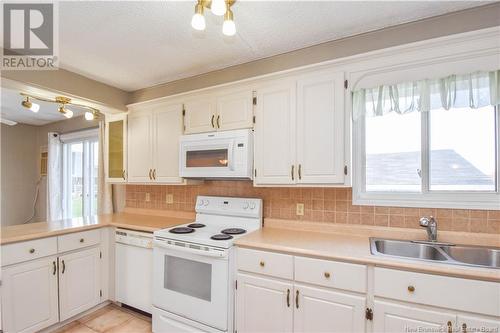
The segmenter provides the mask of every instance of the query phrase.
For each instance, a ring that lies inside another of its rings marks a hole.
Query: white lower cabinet
[[[352,295],[347,293],[295,284],[294,293],[295,300],[294,319],[294,332],[333,332],[343,333],[354,332],[365,332],[365,311],[366,297],[359,295]]]
[[[59,297],[61,322],[75,315],[93,307],[100,302],[101,287],[100,278],[100,253],[99,248],[91,248],[59,257]]]
[[[471,332],[500,332],[500,318],[495,319],[472,315],[463,315],[459,314],[457,318],[457,324],[462,333]],[[496,296],[500,297],[500,295]]]
[[[6,268],[2,270],[2,324],[4,332],[35,332],[58,322],[59,321],[58,304],[58,287],[57,264],[57,257],[54,256],[30,261]]]
[[[290,282],[284,282],[276,279],[253,276],[246,274],[238,273],[238,285],[236,307],[237,305],[237,331],[241,333],[248,332],[293,332],[293,284]]]
[[[453,329],[456,321],[456,315],[442,310],[428,309],[422,309],[410,304],[400,304],[378,300],[374,301],[373,331],[376,332],[429,332],[451,332],[448,328]]]

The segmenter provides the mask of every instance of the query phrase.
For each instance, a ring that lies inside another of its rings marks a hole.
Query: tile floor
[[[151,319],[131,311],[112,304],[91,313],[75,321],[68,324],[56,331],[56,333],[139,333],[151,333]]]

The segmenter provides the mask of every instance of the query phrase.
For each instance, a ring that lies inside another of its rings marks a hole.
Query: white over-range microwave
[[[227,178],[252,179],[253,173],[253,131],[249,129],[236,130],[198,134],[185,135],[180,138],[180,176],[186,178]]]

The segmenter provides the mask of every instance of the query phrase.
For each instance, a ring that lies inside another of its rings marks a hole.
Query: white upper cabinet
[[[302,76],[288,81],[282,80],[271,86],[264,86],[257,89],[257,98],[255,136],[256,144],[255,151],[256,185],[292,185],[296,184],[311,185],[344,184],[345,147],[344,114],[344,76],[343,72],[323,71]]]
[[[130,113],[128,131],[128,152],[129,160],[128,164],[129,168],[128,177],[128,182],[145,183],[157,182],[166,183],[181,183],[184,181],[179,176],[179,152],[179,138],[182,134],[183,120],[183,111],[181,103],[172,105],[159,105],[136,109]]]
[[[127,114],[113,114],[105,116],[105,148],[106,152],[105,165],[106,181],[115,183],[126,182],[127,178]]]
[[[130,158],[128,165],[128,182],[147,182],[151,180],[152,176],[153,154],[152,155],[153,143],[153,117],[151,112],[136,112],[130,114],[128,121],[128,155]]]
[[[101,298],[100,293],[101,284],[99,248],[95,247],[90,249],[64,255],[59,258],[59,296],[60,320],[63,321],[69,318],[93,307],[99,303]]]
[[[296,94],[295,83],[292,81],[282,81],[261,88],[257,90],[256,120],[255,129],[255,156],[254,160],[255,168],[254,180],[256,185],[265,184],[295,184],[295,104]]]
[[[298,80],[297,89],[297,182],[307,184],[335,184],[344,183],[344,73],[327,72],[307,76]]]
[[[365,308],[366,300],[364,295],[353,295],[342,292],[310,287],[298,284],[295,284],[295,293],[294,332],[303,332],[305,333],[314,332],[348,333],[365,332]]]
[[[253,98],[251,90],[245,90],[243,91],[238,91],[227,93],[216,98],[216,105],[217,115],[215,121],[216,126],[218,130],[227,130],[247,128],[251,128],[253,125],[253,106],[252,102]]]
[[[2,270],[2,327],[5,332],[37,332],[59,321],[58,302],[57,257],[46,257],[6,268]]]
[[[184,102],[185,115],[184,122],[186,134],[198,133],[214,131],[216,130],[216,118],[215,103],[213,98],[209,96],[203,96],[187,100],[189,101]]]
[[[237,129],[250,128],[253,126],[253,118],[252,89],[244,90],[226,90],[208,95],[191,98],[184,102],[185,116],[185,133],[188,134]]]
[[[182,134],[182,105],[178,104],[164,107],[154,111],[153,116],[154,131],[153,142],[153,175],[155,181],[167,183],[181,183],[183,180],[179,176],[179,138]]]

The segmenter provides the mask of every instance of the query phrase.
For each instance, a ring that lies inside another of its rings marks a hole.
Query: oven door
[[[185,248],[173,245],[169,245],[162,241],[155,240],[154,246],[153,285],[153,303],[156,307],[221,330],[227,330],[228,324],[228,297],[229,279],[227,250],[217,254],[210,253],[200,254],[195,252],[203,253],[205,251]]]
[[[181,141],[180,154],[180,177],[230,177],[234,170],[235,165],[234,142],[234,138],[228,138],[224,139],[210,139],[202,141]]]

